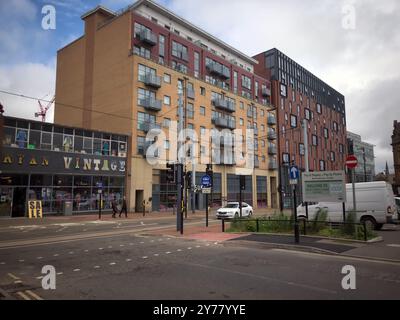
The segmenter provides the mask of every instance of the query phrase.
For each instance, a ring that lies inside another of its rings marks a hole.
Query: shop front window
[[[28,130],[22,129],[17,129],[16,140],[16,142],[19,148],[27,148],[28,134]]]

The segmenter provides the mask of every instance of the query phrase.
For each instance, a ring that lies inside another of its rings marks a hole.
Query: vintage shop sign
[[[122,158],[105,156],[99,156],[75,153],[69,153],[50,151],[22,149],[15,148],[3,147],[1,154],[1,170],[20,172],[45,173],[61,173],[72,174],[77,173],[86,174],[90,173],[93,174],[124,175],[126,168],[126,159]]]

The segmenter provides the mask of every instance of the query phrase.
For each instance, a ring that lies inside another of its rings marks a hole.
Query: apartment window
[[[170,148],[170,141],[168,140],[164,140],[164,148],[165,150],[169,150]]]
[[[188,123],[187,128],[193,130],[194,130],[194,125],[192,123]]]
[[[134,28],[134,37],[136,38],[139,34],[143,33],[147,34],[151,34],[151,29],[147,27],[136,22],[135,21]]]
[[[156,96],[155,92],[149,90],[141,89],[143,88],[138,88],[138,105],[142,105],[144,101],[148,99],[153,100],[155,100]]]
[[[261,108],[260,113],[261,117],[264,117],[264,110],[262,109]]]
[[[339,153],[342,154],[344,153],[344,145],[343,144],[339,144]]]
[[[238,72],[236,71],[234,71],[233,76],[234,76],[233,79],[233,90],[236,95],[238,92]]]
[[[301,155],[305,155],[305,148],[303,143],[299,143],[299,154]]]
[[[295,98],[295,92],[296,91],[292,90],[292,100],[294,103],[296,99]]]
[[[264,147],[265,147],[265,140],[261,140],[261,146]]]
[[[177,62],[173,60],[171,65],[173,69],[179,72],[187,74],[188,72],[188,67],[185,65]]]
[[[266,160],[266,159],[265,155],[262,155],[262,162],[265,162]]]
[[[242,109],[244,109],[244,104],[241,100],[240,103],[240,109],[244,110]]]
[[[170,96],[166,96],[165,94],[163,102],[165,106],[166,105],[170,106],[171,104],[171,100]]]
[[[325,128],[323,129],[324,133],[324,138],[327,139],[329,138],[329,132],[328,128]]]
[[[324,160],[320,160],[319,163],[319,170],[321,171],[325,171],[325,161]]]
[[[199,77],[200,65],[200,55],[199,53],[195,51],[194,54],[194,75],[197,79]]]
[[[145,137],[138,136],[137,139],[137,153],[140,154],[144,154],[145,142]]]
[[[156,123],[156,117],[153,115],[147,113],[139,112],[138,113],[137,128],[138,130],[142,130],[143,128],[143,124],[151,123],[154,124]]]
[[[165,57],[165,36],[163,35],[159,35],[159,56],[161,57]]]
[[[188,102],[186,110],[186,114],[187,118],[193,119],[194,117],[194,108],[193,104],[189,103]]]
[[[297,116],[293,115],[291,115],[290,120],[291,127],[293,128],[297,127]]]
[[[264,132],[265,130],[265,125],[263,124],[261,124],[261,131]]]
[[[204,106],[200,106],[200,114],[204,116],[205,116],[206,110]]]
[[[307,108],[305,108],[305,118],[308,120],[312,119],[311,118],[311,114],[309,109]]]
[[[251,79],[248,77],[244,75],[242,75],[242,87],[247,88],[245,89],[251,90],[252,86],[251,85]]]
[[[149,49],[135,45],[134,48],[134,52],[135,54],[145,58],[148,59],[150,59],[151,53]]]
[[[177,42],[173,41],[172,42],[172,54],[173,56],[186,61],[188,60],[188,51],[187,47]]]
[[[333,122],[333,130],[336,132],[338,132],[338,126],[337,122]]]
[[[282,156],[282,161],[283,163],[287,163],[287,165],[290,161],[290,158],[288,153],[283,153]]]
[[[206,89],[204,87],[200,87],[200,94],[203,96],[207,95],[206,94]]]
[[[314,146],[318,146],[318,136],[314,135],[312,135],[312,145]]]
[[[259,92],[258,93],[259,89],[259,85],[258,81],[255,81],[255,97],[258,98]]]
[[[206,132],[206,128],[203,126],[201,126],[200,129],[200,134],[201,136],[205,136]]]
[[[240,118],[240,125],[243,126],[244,122],[243,118]]]
[[[171,123],[171,119],[167,118],[164,118],[163,121],[163,127],[168,128],[169,128]]]
[[[335,152],[332,152],[331,150],[330,155],[330,159],[333,163],[335,160]]]
[[[138,81],[145,81],[146,76],[147,74],[151,74],[152,76],[156,76],[156,70],[154,69],[141,64],[138,64]]]
[[[280,84],[280,93],[282,97],[287,97],[287,86],[284,84]],[[284,106],[284,104],[282,104],[280,105]]]
[[[321,114],[322,113],[322,109],[320,104],[318,102],[316,106],[317,108],[317,113]]]
[[[164,75],[164,82],[167,83],[171,83],[171,75],[166,73]]]

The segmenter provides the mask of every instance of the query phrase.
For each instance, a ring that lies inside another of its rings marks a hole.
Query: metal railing
[[[318,236],[321,230],[335,230],[331,234],[337,234],[337,236],[331,236],[331,238],[360,240],[360,237],[364,241],[368,241],[368,236],[371,231],[367,225],[366,221],[362,221],[361,223],[345,222],[317,221],[313,220],[299,219],[298,222],[302,235],[313,235]],[[242,232],[247,232],[280,233],[285,234],[294,232],[294,227],[295,221],[292,219],[285,220],[281,219],[259,218],[254,219],[248,218],[238,218],[230,219],[222,218],[222,232],[225,232],[226,226],[226,220],[235,225],[236,229]],[[326,236],[325,234],[320,236]]]
[[[139,105],[144,107],[146,109],[153,111],[161,111],[162,107],[162,101],[160,100],[155,99],[151,98],[147,98],[143,99],[139,99]]]

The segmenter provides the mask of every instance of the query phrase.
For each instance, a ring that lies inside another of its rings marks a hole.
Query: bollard
[[[366,221],[363,221],[364,236],[364,241],[367,241],[367,234],[366,225]]]
[[[256,219],[256,231],[258,234],[259,230],[259,221],[260,220]]]
[[[226,219],[222,218],[222,231],[224,234],[225,230],[225,220]]]
[[[304,235],[306,235],[306,219],[303,219]]]

